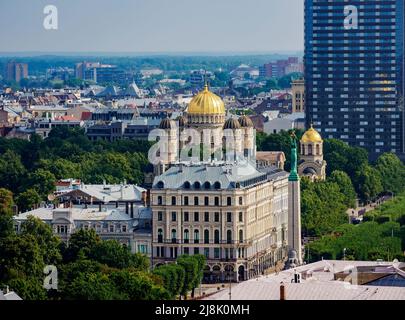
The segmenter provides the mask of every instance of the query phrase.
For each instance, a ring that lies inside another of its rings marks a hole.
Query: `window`
[[[219,244],[220,240],[220,234],[219,230],[215,230],[214,233],[214,242],[217,244]]]
[[[200,189],[201,187],[201,183],[197,181],[194,183],[194,188],[196,189]]]
[[[199,248],[194,248],[194,255],[198,255],[199,253]]]
[[[215,206],[219,206],[219,197],[215,197],[214,200],[214,202]]]
[[[227,222],[229,222],[227,223],[232,222],[232,213],[231,212],[227,212]]]
[[[177,218],[177,216],[176,212],[172,212],[172,221],[175,222]]]
[[[199,230],[196,229],[194,232],[194,243],[199,243]]]
[[[162,211],[158,211],[158,221],[163,221],[163,212]]]
[[[220,257],[220,248],[214,248],[214,257],[215,259],[219,259]]]
[[[220,219],[218,218],[220,217],[219,212],[215,212],[214,215],[214,220],[215,222],[219,222]]]
[[[227,206],[231,206],[232,204],[232,202],[231,197],[227,197]]]
[[[239,222],[243,222],[243,212],[239,212]]]
[[[158,243],[162,243],[163,241],[163,231],[162,229],[158,229]]]
[[[242,197],[239,197],[239,205],[242,205],[243,203],[243,201]]]
[[[194,221],[197,222],[199,221],[199,212],[194,212]]]
[[[186,181],[184,184],[184,188],[186,189],[190,189],[191,187],[191,185],[189,181]]]
[[[232,243],[232,232],[233,231],[229,230],[227,232],[227,243],[230,244]]]
[[[162,196],[158,196],[158,205],[162,205],[163,201],[162,203]]]
[[[176,243],[177,241],[177,234],[176,229],[172,229],[171,233],[172,235],[172,243]]]
[[[209,212],[205,212],[204,215],[204,220],[205,222],[209,222]]]
[[[215,182],[214,185],[215,190],[216,189],[220,189],[221,187],[221,186],[220,182]]]
[[[209,205],[209,197],[204,197],[204,205],[207,206]]]
[[[113,233],[114,231],[114,226],[115,225],[111,224],[109,226],[109,232]]]
[[[184,221],[187,222],[189,221],[189,212],[184,212]]]
[[[189,248],[187,247],[184,248],[184,253],[185,255],[189,255]]]
[[[67,232],[67,226],[65,225],[58,225],[57,228],[57,233],[60,234],[66,234]]]
[[[209,248],[204,248],[204,255],[208,260],[209,256]]]
[[[184,231],[184,243],[189,243],[189,230],[187,229],[185,230]]]
[[[190,197],[186,196],[184,198],[184,205],[188,206],[189,204],[189,198]]]
[[[127,225],[122,225],[122,232],[125,233],[127,232]]]
[[[141,245],[138,245],[138,253],[145,254],[149,253],[148,252],[148,249],[147,245],[143,245],[145,244]],[[158,251],[159,253],[159,250]]]
[[[194,197],[194,205],[197,205],[195,206],[199,205],[199,198],[198,197]]]
[[[174,195],[171,199],[171,203],[172,205],[176,205],[176,198]]]
[[[205,244],[209,244],[209,230],[207,229],[205,230],[204,231],[204,242]]]
[[[239,230],[239,242],[242,243],[243,243],[243,230]]]

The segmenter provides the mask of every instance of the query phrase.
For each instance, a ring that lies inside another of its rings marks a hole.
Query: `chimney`
[[[283,282],[281,282],[280,287],[280,301],[282,301],[286,300],[286,291],[285,286]]]

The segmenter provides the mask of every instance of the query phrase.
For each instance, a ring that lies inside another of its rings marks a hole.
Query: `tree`
[[[84,257],[88,257],[89,255],[100,242],[101,240],[99,236],[96,233],[94,229],[85,230],[81,228],[80,230],[72,234],[70,238],[68,246],[63,254],[64,260],[69,262],[74,261],[79,258],[80,251]]]
[[[41,250],[34,236],[30,235],[14,235],[12,236],[0,239],[0,280],[10,280],[14,278],[26,277],[27,276],[41,278],[45,264],[41,252]]]
[[[390,191],[395,193],[399,193],[405,190],[405,184],[404,186],[405,176],[405,167],[401,160],[393,153],[385,153],[380,155],[376,162],[376,166],[375,167],[379,172],[381,176],[381,180],[384,191]]]
[[[56,179],[54,175],[50,172],[42,169],[37,169],[37,170],[29,174],[28,178],[29,184],[31,188],[35,189],[42,198],[45,198],[51,193],[55,190],[55,185]]]
[[[7,285],[14,291],[24,300],[47,300],[47,294],[44,288],[42,283],[38,279],[31,277],[25,278],[14,278],[7,282]]]
[[[365,202],[369,201],[373,199],[383,191],[381,176],[379,171],[368,165],[365,165],[358,169],[358,170],[355,174],[354,178],[356,190],[361,200]]]
[[[94,260],[113,268],[123,269],[126,268],[132,268],[146,271],[149,266],[148,259],[140,254],[132,254],[129,248],[123,245],[115,240],[105,240],[97,243],[89,252],[89,257]]]
[[[187,298],[187,293],[192,290],[192,298],[194,295],[194,290],[200,283],[205,262],[205,256],[195,255],[191,256],[187,255],[183,255],[177,258],[177,264],[184,268],[185,272],[185,277],[184,284],[181,290],[181,296],[182,294],[186,300]]]
[[[64,299],[71,300],[112,300],[125,298],[118,293],[115,287],[113,282],[109,279],[108,275],[98,272],[95,273],[81,273],[76,277],[75,277],[71,283],[68,283],[64,289],[63,295]]]
[[[314,236],[318,236],[325,235],[331,232],[340,225],[346,222],[348,218],[346,213],[345,196],[341,193],[338,185],[334,182],[322,181],[308,184],[302,193],[302,229],[304,234]]]
[[[41,251],[44,262],[48,265],[57,265],[62,259],[60,251],[60,247],[61,241],[58,237],[53,234],[51,227],[43,222],[38,218],[32,217],[34,216],[29,216],[27,220],[21,226],[21,235],[30,235],[34,237]]]
[[[22,179],[25,174],[25,168],[21,162],[21,157],[12,150],[7,150],[4,154],[0,156],[0,186],[6,188],[15,193],[19,190],[21,185]]]
[[[324,157],[327,163],[327,173],[328,177],[335,170],[346,172],[350,177],[354,176],[356,171],[361,167],[368,164],[368,154],[366,150],[362,148],[350,146],[344,142],[340,140],[332,139],[325,139],[324,144]]]
[[[35,189],[27,189],[26,191],[19,194],[16,198],[16,202],[18,206],[19,211],[21,212],[25,212],[31,210],[41,202],[41,197]]]
[[[11,235],[14,233],[13,222],[13,217],[12,219],[13,214],[12,210],[13,200],[13,196],[11,192],[9,190],[5,189],[0,189],[0,239]]]
[[[122,293],[127,299],[132,300],[160,300],[169,299],[170,295],[162,286],[156,285],[150,275],[144,272],[139,271],[121,270],[119,271],[111,272],[110,278],[120,293]]]
[[[170,293],[172,299],[177,296],[181,294],[182,290],[185,280],[185,272],[184,268],[180,265],[172,263],[168,264],[162,265],[153,270],[153,273],[159,276],[163,279],[164,288]]]
[[[344,195],[345,199],[344,203],[348,208],[352,208],[355,207],[356,202],[356,198],[357,196],[350,178],[345,172],[336,170],[332,172],[332,173],[328,179],[329,182],[333,182],[337,184],[339,186],[340,192]]]

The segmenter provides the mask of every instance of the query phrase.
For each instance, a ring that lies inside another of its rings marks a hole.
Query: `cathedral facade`
[[[299,176],[304,177],[309,177],[311,181],[320,180],[326,180],[326,162],[323,157],[323,140],[320,134],[312,126],[305,132],[300,141],[300,160],[298,168],[298,172]]]

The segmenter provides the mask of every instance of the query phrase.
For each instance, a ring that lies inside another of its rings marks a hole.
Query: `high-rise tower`
[[[394,152],[399,154],[404,152],[404,110],[403,106],[404,84],[404,0],[353,0],[347,1],[305,0],[305,81],[307,126],[312,122],[324,138],[338,138],[350,144],[365,147],[373,158],[384,152]]]

